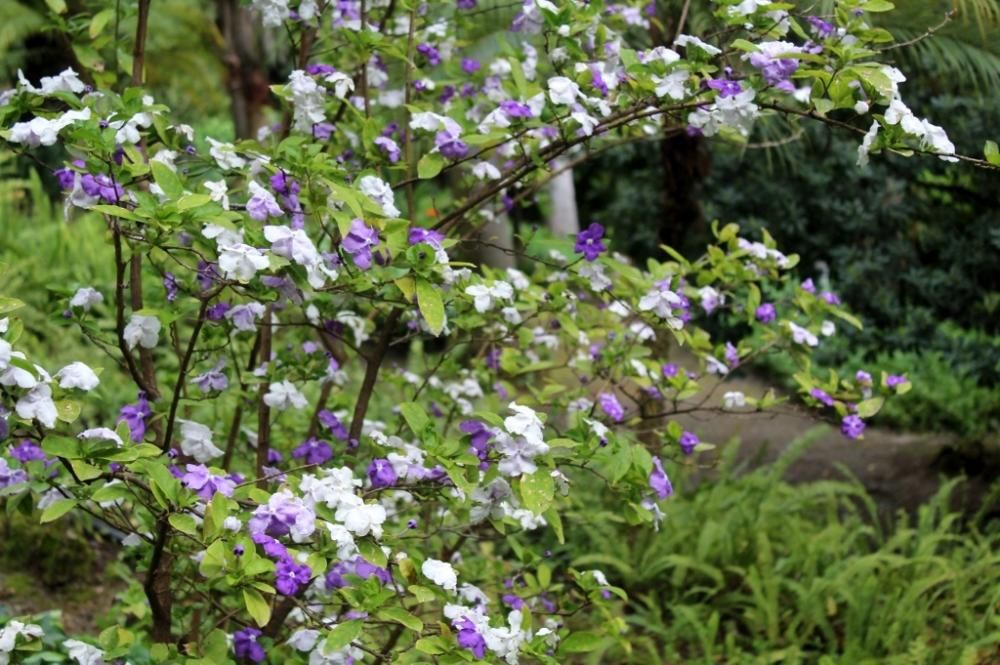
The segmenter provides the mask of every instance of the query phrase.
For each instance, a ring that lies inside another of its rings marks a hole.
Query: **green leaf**
[[[409,427],[414,434],[419,435],[424,432],[429,422],[424,407],[412,402],[407,402],[399,405],[400,411]]]
[[[55,402],[57,414],[57,418],[61,421],[68,423],[73,423],[79,416],[81,412],[81,404],[74,400],[59,400]]]
[[[591,632],[579,632],[569,635],[560,645],[560,652],[565,653],[583,653],[593,651],[599,647],[604,639],[601,636]]]
[[[92,501],[99,502],[115,501],[115,500],[132,497],[131,493],[125,485],[120,483],[106,485],[96,490],[90,497]]]
[[[100,35],[101,32],[108,23],[110,19],[114,17],[115,13],[114,9],[108,8],[96,13],[91,20],[88,32],[91,39],[93,39]]]
[[[1000,146],[995,142],[991,140],[985,141],[984,152],[984,156],[989,163],[995,165],[1000,166]]]
[[[101,468],[87,463],[81,460],[70,460],[70,465],[77,477],[82,481],[87,481],[101,476],[103,472]]]
[[[53,13],[59,14],[64,14],[67,10],[67,6],[65,0],[46,0],[46,4]]]
[[[188,194],[190,195],[181,196],[177,201],[176,206],[179,211],[184,211],[205,205],[211,202],[211,198],[210,195],[204,194]]]
[[[882,407],[885,401],[884,397],[874,397],[858,403],[857,408],[857,415],[862,418],[868,418],[877,414]]]
[[[158,161],[151,161],[150,166],[155,181],[169,198],[173,199],[177,199],[183,195],[183,185],[179,177],[170,167],[163,163]]]
[[[444,157],[439,153],[427,153],[419,161],[417,167],[418,175],[420,179],[429,179],[438,175],[441,171],[444,165]]]
[[[352,620],[338,625],[328,632],[326,636],[325,652],[329,654],[346,646],[359,636],[363,629],[363,622],[358,620]]]
[[[0,315],[14,311],[24,306],[24,302],[12,297],[0,297]]]
[[[418,633],[423,630],[424,624],[419,618],[402,608],[396,607],[390,607],[378,612],[376,616],[380,619],[396,622]]]
[[[174,513],[169,516],[168,519],[169,524],[179,531],[189,535],[196,535],[198,531],[196,523],[193,517],[185,513]]]
[[[356,541],[357,548],[364,558],[371,563],[380,567],[385,567],[387,563],[387,558],[385,553],[379,545],[373,540],[367,538]]]
[[[82,450],[81,445],[79,440],[65,437],[48,436],[41,443],[42,450],[50,455],[71,459],[78,459],[84,456]]]
[[[420,311],[432,332],[436,336],[440,335],[446,322],[446,315],[440,290],[428,281],[419,278],[416,282],[416,292]]]
[[[64,498],[56,501],[46,507],[43,511],[39,523],[43,524],[57,520],[75,507],[78,503],[77,499]]]
[[[444,653],[447,649],[442,638],[438,637],[432,637],[430,638],[424,638],[417,640],[414,646],[419,652],[429,655],[438,655]]]
[[[528,476],[521,476],[520,483],[521,496],[524,507],[536,515],[540,515],[551,506],[554,494],[554,483],[549,470],[541,467],[534,473]]]
[[[258,626],[262,627],[268,624],[271,614],[271,608],[260,592],[252,588],[244,588],[243,593],[244,601],[248,612]]]
[[[861,8],[868,12],[886,12],[894,9],[895,5],[887,0],[868,0]]]
[[[200,574],[208,578],[212,578],[222,572],[225,567],[226,563],[225,559],[226,547],[222,540],[216,540],[207,549],[199,567]]]

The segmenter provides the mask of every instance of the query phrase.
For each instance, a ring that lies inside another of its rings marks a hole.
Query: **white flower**
[[[6,340],[0,339],[0,370],[5,370],[9,365],[11,358],[14,357],[11,345]]]
[[[394,218],[399,217],[400,211],[395,207],[393,191],[387,183],[376,176],[366,175],[359,180],[358,186],[360,191],[372,200],[380,205],[384,213],[387,217]]]
[[[256,272],[267,268],[269,264],[268,258],[257,248],[241,243],[221,248],[218,263],[220,268],[227,279],[233,279],[240,282],[248,282],[255,276]]]
[[[99,379],[95,372],[88,366],[81,362],[73,362],[61,369],[55,376],[59,381],[60,387],[66,389],[75,388],[87,391],[94,389],[99,385]]]
[[[19,87],[44,96],[47,96],[57,92],[70,92],[78,94],[85,90],[85,85],[79,78],[78,74],[71,68],[67,68],[58,75],[43,77],[40,80],[40,88],[35,88],[26,78],[20,68],[18,71]]]
[[[705,42],[695,36],[687,35],[679,35],[675,40],[674,44],[677,46],[685,47],[693,45],[700,49],[707,54],[711,56],[717,55],[723,52],[718,48]]]
[[[122,546],[128,548],[132,548],[140,546],[143,542],[143,538],[136,533],[129,533],[121,542]]]
[[[511,300],[513,297],[513,288],[509,282],[498,280],[488,287],[484,284],[470,286],[465,289],[465,293],[473,297],[474,301],[474,306],[477,312],[483,313],[492,309],[497,300]]]
[[[667,96],[675,100],[679,100],[683,99],[688,95],[687,82],[689,78],[689,72],[685,71],[675,71],[664,77],[654,75],[651,77],[655,86],[655,93],[658,98]]]
[[[16,644],[16,640],[19,635],[30,639],[44,636],[43,628],[35,624],[28,624],[15,620],[10,620],[0,631],[0,663],[6,664],[10,658],[8,654],[14,650]]]
[[[570,79],[566,77],[559,76],[553,77],[548,80],[549,97],[554,104],[563,105],[571,105],[575,102],[580,93],[579,86]]]
[[[192,457],[198,462],[204,464],[224,453],[212,443],[212,432],[209,427],[193,421],[178,419],[180,425],[181,449],[183,453]]]
[[[298,390],[294,384],[287,380],[276,383],[271,383],[268,392],[264,395],[263,400],[268,406],[282,411],[289,408],[300,409],[305,408],[308,404],[306,397]]]
[[[763,7],[766,7],[772,4],[772,0],[743,0],[737,5],[730,7],[728,11],[731,16],[747,16],[754,13]]]
[[[124,339],[129,349],[133,349],[137,344],[143,348],[151,349],[156,347],[158,340],[158,335],[162,325],[156,316],[144,315],[133,313],[123,332]]]
[[[299,629],[293,633],[287,643],[297,650],[302,652],[311,651],[314,647],[321,633],[317,630],[311,629]]]
[[[792,338],[795,343],[807,345],[811,347],[815,347],[818,346],[819,342],[818,338],[808,330],[798,325],[793,322],[789,321],[788,326],[792,334]]]
[[[683,321],[674,314],[673,310],[682,306],[683,302],[679,295],[671,290],[665,282],[656,286],[640,299],[639,306],[640,311],[652,311],[667,322],[668,326],[677,331],[683,327]]]
[[[80,665],[104,665],[104,652],[98,648],[75,639],[64,641],[63,645],[66,649],[69,656],[73,659]]]
[[[869,155],[880,128],[880,124],[874,120],[869,130],[864,136],[861,144],[858,149],[858,153],[857,166],[866,166],[869,162]]]
[[[115,443],[119,448],[125,445],[119,435],[114,431],[105,427],[89,428],[77,435],[79,439],[88,440],[111,441]]]
[[[385,508],[379,504],[367,504],[359,497],[352,495],[348,497],[344,497],[335,514],[335,518],[343,524],[345,528],[356,536],[361,537],[370,533],[377,539],[382,537],[382,526],[387,516]]]
[[[733,391],[727,392],[723,395],[723,404],[725,409],[733,409],[746,406],[746,402],[745,395],[739,391]]]
[[[477,161],[472,168],[472,172],[475,177],[481,180],[497,180],[501,178],[501,171],[494,165],[487,161]]]
[[[262,23],[265,27],[280,27],[285,19],[289,17],[288,0],[252,0],[251,5],[256,11],[260,12]]]
[[[51,119],[36,117],[27,122],[19,122],[11,127],[8,141],[12,143],[22,143],[29,147],[48,146],[54,145],[57,141],[59,132],[66,127],[82,120],[88,120],[91,116],[90,108],[86,108],[80,111],[75,110],[67,111],[57,118]]]
[[[48,384],[39,383],[16,403],[15,409],[19,417],[26,419],[36,419],[44,426],[50,428],[54,427],[57,415],[57,411],[54,402],[51,397],[51,389]]]
[[[230,531],[234,532],[238,532],[242,530],[243,525],[240,519],[234,516],[226,517],[223,523],[223,528]]]
[[[70,307],[78,307],[88,311],[94,306],[103,302],[103,295],[95,289],[91,287],[82,287],[76,291],[70,301]]]
[[[519,405],[515,402],[509,403],[508,408],[514,412],[514,415],[506,417],[504,421],[504,426],[511,434],[523,436],[533,442],[542,442],[544,425],[535,411],[528,407]]]
[[[220,203],[224,210],[229,210],[229,205],[228,189],[225,179],[217,181],[206,181],[202,184],[209,190],[212,201]]]
[[[236,153],[235,148],[231,143],[220,142],[215,140],[210,137],[205,137],[210,146],[210,154],[222,170],[236,170],[243,169],[246,165],[246,160],[241,157]]]
[[[326,92],[316,81],[302,70],[293,70],[288,78],[290,82],[288,88],[292,95],[294,114],[294,129],[305,132],[310,132],[313,125],[323,122],[325,118],[325,108],[324,104]]]
[[[829,337],[834,335],[836,331],[836,326],[832,321],[826,320],[821,323],[820,331],[823,336]]]
[[[434,559],[428,559],[423,562],[421,569],[422,574],[439,586],[445,589],[453,592],[457,591],[457,575],[454,569],[449,563]]]

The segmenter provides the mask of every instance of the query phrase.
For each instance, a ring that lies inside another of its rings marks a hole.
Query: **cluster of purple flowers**
[[[204,464],[186,464],[186,474],[174,467],[170,470],[178,477],[185,486],[194,491],[205,501],[210,501],[217,491],[227,497],[232,496],[236,486],[236,478],[232,476],[220,476],[212,474]]]
[[[367,468],[367,474],[373,488],[380,489],[394,486],[397,482],[397,475],[391,463],[388,459],[382,458],[374,458]]]
[[[624,420],[625,414],[625,410],[614,393],[605,392],[598,395],[598,403],[605,414],[615,422],[620,422]]]
[[[354,575],[365,581],[373,576],[383,585],[391,584],[393,578],[387,569],[374,565],[359,555],[350,560],[337,562],[327,572],[325,578],[325,585],[327,589],[347,588],[350,584],[345,575]]]
[[[488,428],[482,422],[474,420],[466,420],[461,423],[459,428],[462,432],[470,435],[470,445],[469,452],[477,456],[480,460],[479,468],[484,471],[489,468],[489,464],[488,459],[491,447],[490,445],[493,437],[492,431]]]

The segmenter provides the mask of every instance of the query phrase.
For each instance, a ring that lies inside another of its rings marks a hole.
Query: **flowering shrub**
[[[797,376],[805,402],[836,416],[846,437],[858,439],[887,396],[909,387],[904,376],[812,376],[808,354],[842,322],[856,323],[833,294],[804,281],[791,298],[774,299],[798,261],[770,241],[742,238],[736,225],[714,226],[715,242],[695,261],[674,253],[640,268],[609,252],[605,229],[595,223],[576,236],[575,254],[534,257],[519,271],[453,261],[477,230],[547,182],[553,158],[667,131],[747,137],[757,116],[770,111],[826,120],[833,110],[864,114],[880,107],[858,155],[889,148],[959,158],[941,129],[910,114],[898,94],[903,75],[876,60],[884,33],[870,26],[866,13],[890,7],[880,0],[846,0],[828,18],[790,15],[787,4],[750,0],[717,2],[725,42],[716,44],[681,33],[669,47],[648,45],[648,6],[527,1],[513,22],[518,43],[482,63],[463,50],[462,31],[477,19],[475,0],[456,4],[254,1],[265,26],[284,27],[300,47],[300,64],[274,92],[288,103],[287,125],[235,145],[196,135],[141,89],[144,0],[140,7],[131,87],[118,94],[102,75],[93,89],[72,69],[34,84],[25,79],[0,98],[0,135],[19,152],[60,144],[70,156],[57,170],[68,207],[104,216],[116,282],[81,286],[65,304],[67,314],[94,347],[94,356],[56,369],[18,349],[24,331],[12,293],[0,301],[0,378],[7,456],[0,458],[0,485],[10,507],[38,511],[43,523],[80,510],[126,534],[123,545],[139,550],[143,606],[94,641],[70,640],[63,646],[77,662],[224,662],[561,662],[622,634],[613,606],[624,594],[601,573],[558,564],[574,494],[598,489],[616,496],[627,524],[654,530],[669,510],[671,468],[712,447],[670,420],[674,414],[725,409],[749,412],[776,407],[782,398],[726,390],[727,375],[768,353],[788,353],[801,367]],[[134,383],[136,396],[115,422],[94,422],[87,394],[105,380]],[[37,646],[37,626],[11,622],[0,637],[3,658]],[[430,212],[416,209],[418,189],[440,186],[447,172],[454,186]],[[723,316],[746,336],[716,340],[703,325]],[[673,347],[688,349],[698,368],[666,362]],[[114,369],[97,372],[98,350],[114,358]],[[438,353],[423,350],[431,337],[444,341]]]

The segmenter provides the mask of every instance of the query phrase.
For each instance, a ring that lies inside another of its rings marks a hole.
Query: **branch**
[[[263,468],[267,462],[269,449],[270,409],[264,400],[265,395],[269,389],[269,384],[266,379],[261,385],[258,391],[258,424],[256,462],[256,474],[258,479],[258,485],[263,489],[266,485]],[[259,356],[262,362],[270,364],[271,360],[272,338],[271,322],[272,316],[272,308],[269,304],[265,310],[260,328],[260,351]]]
[[[364,418],[366,414],[381,364],[388,350],[390,337],[402,313],[402,309],[397,307],[391,310],[384,324],[383,330],[376,347],[368,359],[365,374],[353,415],[349,435],[348,443],[359,440],[363,426]]]
[[[147,33],[149,9],[152,0],[139,0],[137,22],[135,40],[133,48],[132,79],[132,84],[140,87],[143,83],[143,73],[145,49],[145,44]]]

